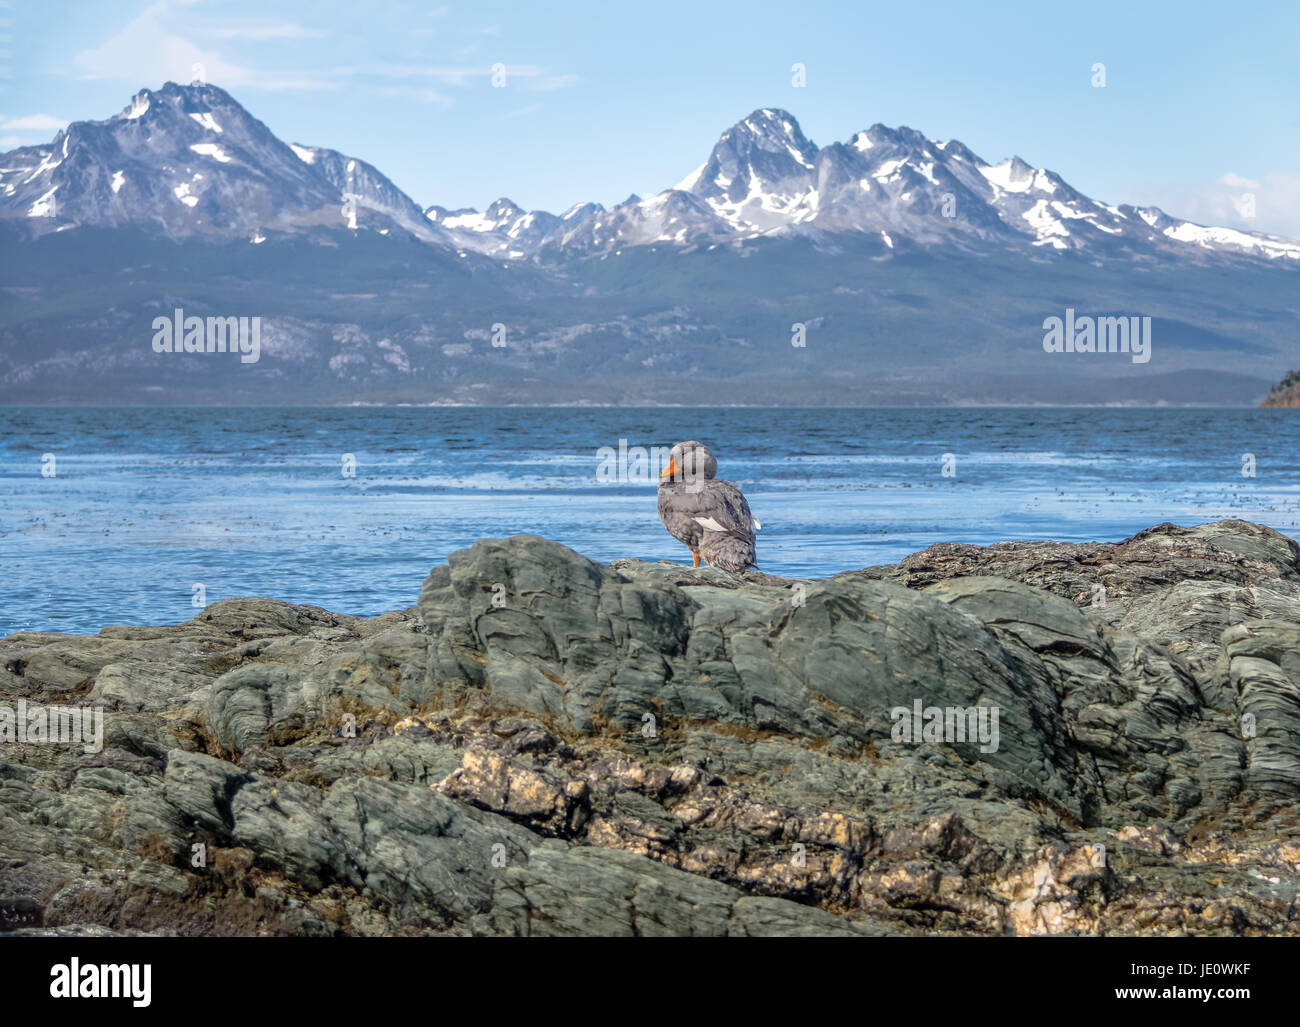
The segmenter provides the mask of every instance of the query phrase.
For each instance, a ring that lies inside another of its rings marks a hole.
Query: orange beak
[[[661,473],[661,479],[671,477],[676,474],[675,458],[670,457],[670,460],[667,466]]]

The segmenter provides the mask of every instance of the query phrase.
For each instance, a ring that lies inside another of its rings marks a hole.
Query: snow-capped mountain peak
[[[818,239],[854,234],[874,241],[884,255],[912,245],[943,245],[969,249],[993,246],[1104,255],[1241,256],[1300,259],[1300,244],[1270,236],[1197,226],[1152,209],[1144,212],[1097,202],[1077,191],[1058,175],[1015,156],[990,165],[958,140],[935,141],[907,125],[893,128],[877,123],[841,142],[820,149],[806,138],[792,114],[777,108],[759,108],[722,133],[707,159],[671,188],[646,200],[634,195],[607,211],[596,205],[574,205],[558,221],[534,212],[545,232],[518,232],[518,213],[499,216],[496,203],[486,212],[458,211],[458,226],[473,233],[465,244],[484,252],[551,259],[568,254],[606,253],[637,245],[737,245],[759,237],[802,235]]]
[[[482,211],[431,206],[422,210],[374,166],[327,148],[282,142],[219,86],[169,83],[156,90],[142,89],[114,116],[99,122],[73,122],[47,145],[14,149],[0,163],[0,216],[31,235],[85,227],[140,227],[176,238],[265,238],[268,232],[379,231],[510,260],[525,258],[551,262],[642,245],[739,246],[757,238],[799,236],[817,240],[861,240],[884,257],[918,246],[1076,253],[1091,257],[1300,260],[1300,243],[1263,234],[1197,225],[1155,209],[1100,203],[1075,190],[1062,177],[1015,156],[990,165],[957,140],[934,141],[912,127],[877,124],[821,149],[805,136],[793,114],[779,108],[758,108],[723,132],[705,160],[672,188],[647,198],[633,195],[608,210],[596,203],[577,203],[561,215],[525,210],[504,196]]]
[[[0,172],[0,219],[17,220],[30,235],[86,227],[109,228],[135,226],[177,238],[265,238],[265,232],[301,232],[322,229],[373,228],[380,231],[404,230],[432,243],[442,241],[416,205],[372,166],[331,150],[284,143],[220,87],[201,83],[182,85],[168,82],[158,90],[142,89],[119,114],[99,122],[73,122],[47,146],[25,147],[7,154]]]
[[[1300,244],[1273,236],[1198,226],[1152,209],[1145,214],[1091,200],[1050,170],[1035,167],[1017,155],[990,165],[958,140],[936,141],[907,126],[893,128],[877,123],[841,142],[817,149],[786,110],[761,107],[724,132],[706,160],[665,193],[644,200],[635,196],[609,210],[576,218],[567,212],[562,230],[543,244],[602,251],[653,243],[682,245],[737,243],[764,236],[803,235],[820,238],[852,233],[877,239],[884,253],[904,244],[1008,247],[1101,254],[1221,255],[1300,259]]]

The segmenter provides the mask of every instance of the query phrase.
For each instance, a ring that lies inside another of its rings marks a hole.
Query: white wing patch
[[[693,519],[707,530],[719,532],[727,530],[713,518],[704,518],[698,517]]]
[[[762,529],[762,525],[760,520],[755,517],[751,517],[752,523],[754,531],[758,531]]]

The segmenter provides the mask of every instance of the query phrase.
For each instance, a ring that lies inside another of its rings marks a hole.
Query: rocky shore
[[[1300,407],[1300,370],[1295,370],[1288,373],[1281,382],[1274,386],[1270,393],[1260,404],[1260,408],[1293,408]]]
[[[1118,544],[937,545],[897,563],[805,582],[630,560],[602,565],[535,535],[479,542],[429,573],[417,606],[366,620],[261,598],[219,602],[180,626],[105,628],[96,636],[20,633],[0,640],[0,708],[103,707],[99,745],[0,740],[0,933],[239,935],[767,935],[1300,934],[1300,546],[1267,527],[1227,520],[1190,529],[1161,524]],[[955,738],[955,724],[996,732]]]

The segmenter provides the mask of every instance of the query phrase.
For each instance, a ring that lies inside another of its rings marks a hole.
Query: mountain
[[[73,122],[46,147],[25,147],[5,155],[0,173],[0,218],[35,236],[76,228],[144,228],[175,240],[240,238],[259,243],[270,234],[365,227],[384,232],[396,230],[435,244],[447,245],[445,237],[425,219],[419,207],[372,166],[331,150],[285,144],[219,87],[202,84],[183,86],[169,83],[159,90],[141,90],[118,115],[98,122]]]
[[[1293,363],[1300,244],[1271,236],[1194,225],[1158,210],[1091,201],[1054,173],[1013,158],[991,166],[958,141],[936,142],[911,129],[877,125],[820,149],[782,109],[760,108],[723,133],[705,161],[673,188],[606,207],[582,202],[557,215],[498,199],[485,210],[417,203],[371,164],[331,149],[282,141],[220,87],[170,84],[140,92],[113,118],[72,123],[46,146],[20,148],[0,158],[0,402],[819,403],[1256,403]],[[156,353],[151,344],[154,319],[177,311],[202,318],[257,317],[262,328],[259,360],[247,363],[204,353]],[[1043,329],[1072,315],[1148,319],[1153,347],[1140,363],[1124,353],[1049,352]]]
[[[533,246],[521,239],[514,256],[598,252],[649,244],[684,246],[738,242],[763,237],[800,235],[825,240],[848,233],[875,236],[886,249],[912,244],[979,249],[989,246],[1074,252],[1104,258],[1167,256],[1188,259],[1251,257],[1300,261],[1300,241],[1224,228],[1209,228],[1175,218],[1154,207],[1112,206],[1088,198],[1051,171],[1034,168],[1016,156],[991,166],[958,141],[935,142],[909,127],[893,129],[877,124],[847,140],[820,149],[805,137],[793,116],[781,109],[759,109],[723,133],[708,159],[674,187],[646,200],[635,197],[609,211],[592,211],[558,226],[540,211],[532,215],[551,230],[532,234]],[[465,242],[484,252],[500,253],[503,226],[468,209],[457,214],[478,236]]]
[[[526,212],[506,198],[500,198],[481,213],[470,209],[450,211],[436,205],[426,209],[423,214],[430,222],[445,230],[454,243],[497,257],[516,259],[535,252],[554,229],[563,224],[563,218],[544,212]]]
[[[525,210],[503,197],[483,211],[418,205],[372,165],[330,149],[282,142],[223,90],[210,84],[167,85],[158,90],[141,90],[118,115],[100,122],[73,122],[46,147],[24,147],[4,155],[0,178],[0,220],[19,224],[32,236],[77,227],[142,227],[178,240],[240,237],[259,242],[270,234],[342,229],[399,232],[428,243],[507,259],[540,258],[547,262],[644,245],[694,246],[738,243],[764,237],[801,236],[828,241],[847,234],[872,236],[890,251],[900,245],[1042,249],[1105,257],[1254,258],[1300,260],[1300,242],[1179,220],[1154,207],[1113,206],[1090,199],[1050,170],[1035,169],[1016,156],[991,166],[958,141],[934,142],[913,129],[875,125],[843,142],[818,149],[786,110],[760,108],[723,133],[706,161],[673,187],[647,199],[632,197],[608,211],[596,203],[579,204],[560,215]]]

